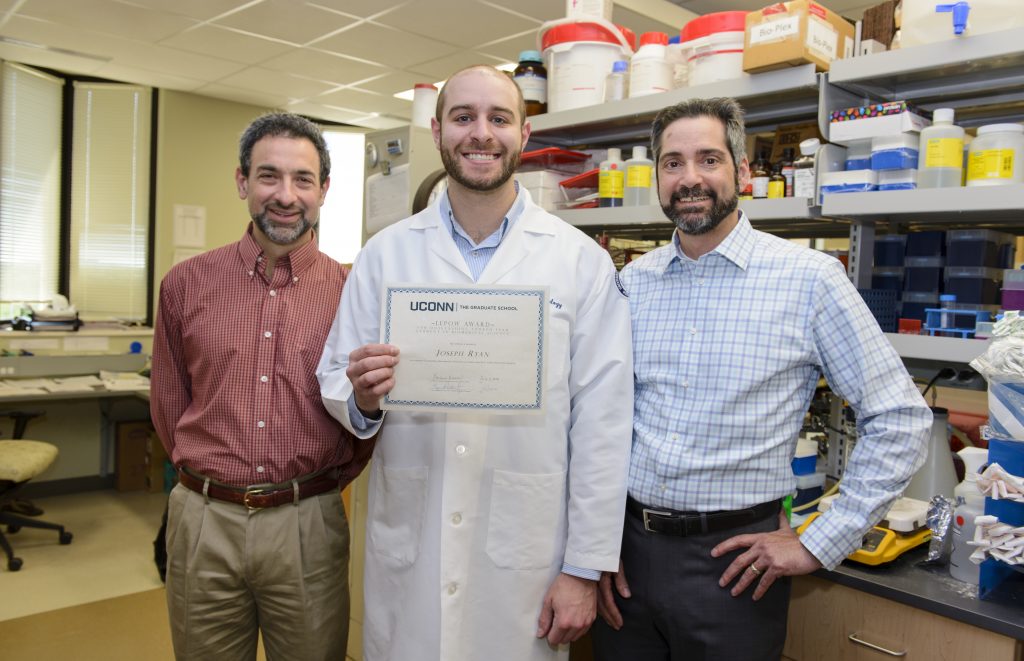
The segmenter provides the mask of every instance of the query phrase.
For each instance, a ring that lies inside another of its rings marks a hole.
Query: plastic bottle
[[[618,60],[613,63],[612,70],[605,79],[604,102],[626,99],[628,94],[629,64],[626,60]]]
[[[903,494],[906,497],[929,502],[934,495],[941,495],[952,499],[957,482],[949,443],[948,420],[948,409],[932,406],[933,420],[927,458],[924,464],[915,474]]]
[[[630,98],[668,91],[672,88],[672,71],[667,56],[668,35],[662,32],[646,32],[641,35],[640,47],[632,56],[630,61],[629,94]]]
[[[751,173],[752,195],[752,199],[764,199],[768,197],[768,187],[770,175],[766,152],[762,152],[759,157],[750,165]]]
[[[964,129],[953,124],[954,110],[950,108],[940,108],[933,111],[933,124],[921,130],[920,134],[917,179],[917,188],[960,187],[962,179],[962,159],[964,144]]]
[[[519,62],[513,73],[513,79],[521,89],[526,107],[526,115],[530,116],[545,113],[547,109],[547,72],[540,52],[535,50],[528,50],[520,52]]]
[[[984,513],[985,500],[977,485],[978,474],[987,461],[988,453],[985,449],[974,447],[966,447],[957,453],[963,459],[965,467],[965,479],[955,487],[954,493],[957,504],[953,517],[951,554],[950,559],[950,573],[953,578],[969,583],[979,584],[980,566],[970,562],[969,557],[975,548],[965,543],[974,537],[975,527],[974,518]]]
[[[956,310],[956,295],[952,294],[942,294],[939,296],[940,306],[940,328],[947,329],[955,328],[955,314],[946,310]]]
[[[994,124],[982,126],[977,129],[977,135],[970,144],[967,178],[967,187],[1024,183],[1024,125],[1009,123],[1007,124]]]
[[[626,176],[624,192],[624,206],[640,206],[650,204],[651,185],[653,166],[653,161],[647,158],[646,146],[633,146],[632,157],[626,161]]]
[[[794,152],[793,148],[784,148],[783,155],[779,162],[780,171],[785,180],[785,197],[793,197],[794,193]]]
[[[785,197],[786,181],[781,172],[781,165],[778,164],[773,167],[772,172],[769,178],[767,193],[767,199],[780,199]]]
[[[599,163],[599,192],[598,196],[599,202],[599,207],[618,207],[623,206],[625,174],[625,164],[621,158],[621,148],[608,148],[607,159]]]
[[[794,196],[815,199],[816,177],[815,158],[820,145],[819,139],[815,138],[803,140],[799,145],[802,156],[794,162]]]
[[[667,50],[666,58],[670,65],[672,74],[672,86],[674,89],[685,88],[688,84],[688,49],[684,44],[680,43],[680,37],[677,35],[670,38]]]

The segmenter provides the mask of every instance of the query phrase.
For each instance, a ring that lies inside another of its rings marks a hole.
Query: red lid
[[[743,11],[727,11],[708,14],[689,21],[681,30],[680,41],[690,41],[720,32],[741,32],[745,30],[745,19],[747,12]]]
[[[636,50],[636,38],[635,34],[632,30],[627,27],[620,25],[616,25],[622,35],[623,35],[631,50]]]
[[[618,37],[602,26],[594,23],[570,23],[557,25],[545,32],[542,38],[542,50],[554,45],[572,42],[598,42],[622,45]],[[635,42],[635,35],[627,29],[617,26],[632,52]]]
[[[414,85],[414,89],[426,89],[428,88],[437,91],[435,85],[427,83],[417,83]]]
[[[668,35],[664,32],[646,32],[641,35],[640,46],[648,45],[668,45]]]

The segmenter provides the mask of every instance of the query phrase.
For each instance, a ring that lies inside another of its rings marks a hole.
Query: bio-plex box
[[[746,17],[743,68],[747,72],[756,72],[814,63],[817,71],[828,71],[832,60],[853,56],[855,28],[849,22],[821,5],[807,0],[793,0],[770,5],[760,10],[749,12]]]
[[[918,110],[906,101],[892,101],[837,110],[830,113],[829,141],[843,144],[855,140],[862,140],[911,132],[919,132],[931,124],[930,120],[920,114]]]

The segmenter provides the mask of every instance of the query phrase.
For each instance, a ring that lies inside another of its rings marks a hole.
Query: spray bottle
[[[953,516],[952,537],[952,547],[949,570],[952,577],[967,583],[978,584],[980,575],[980,566],[968,560],[975,548],[965,543],[974,538],[975,527],[974,518],[984,513],[985,500],[977,485],[978,474],[988,460],[988,450],[975,447],[965,447],[957,453],[963,459],[965,467],[965,479],[954,489],[957,505]]]
[[[653,166],[653,161],[647,158],[645,146],[633,146],[632,157],[626,161],[626,180],[624,192],[624,206],[641,206],[650,204],[651,185]]]

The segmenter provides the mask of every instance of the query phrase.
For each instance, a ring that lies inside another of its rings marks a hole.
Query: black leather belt
[[[780,501],[773,501],[757,505],[747,509],[727,511],[718,511],[706,513],[677,511],[668,509],[648,507],[627,495],[627,511],[643,521],[645,530],[649,532],[678,536],[689,536],[723,531],[753,523],[778,514],[780,507]]]
[[[208,485],[206,478],[183,468],[179,472],[179,482],[184,486],[201,494],[205,492],[211,498],[244,506],[250,509],[260,509],[276,507],[288,503],[295,503],[299,500],[331,491],[340,489],[337,469],[331,469],[283,483],[236,487],[210,481]]]

